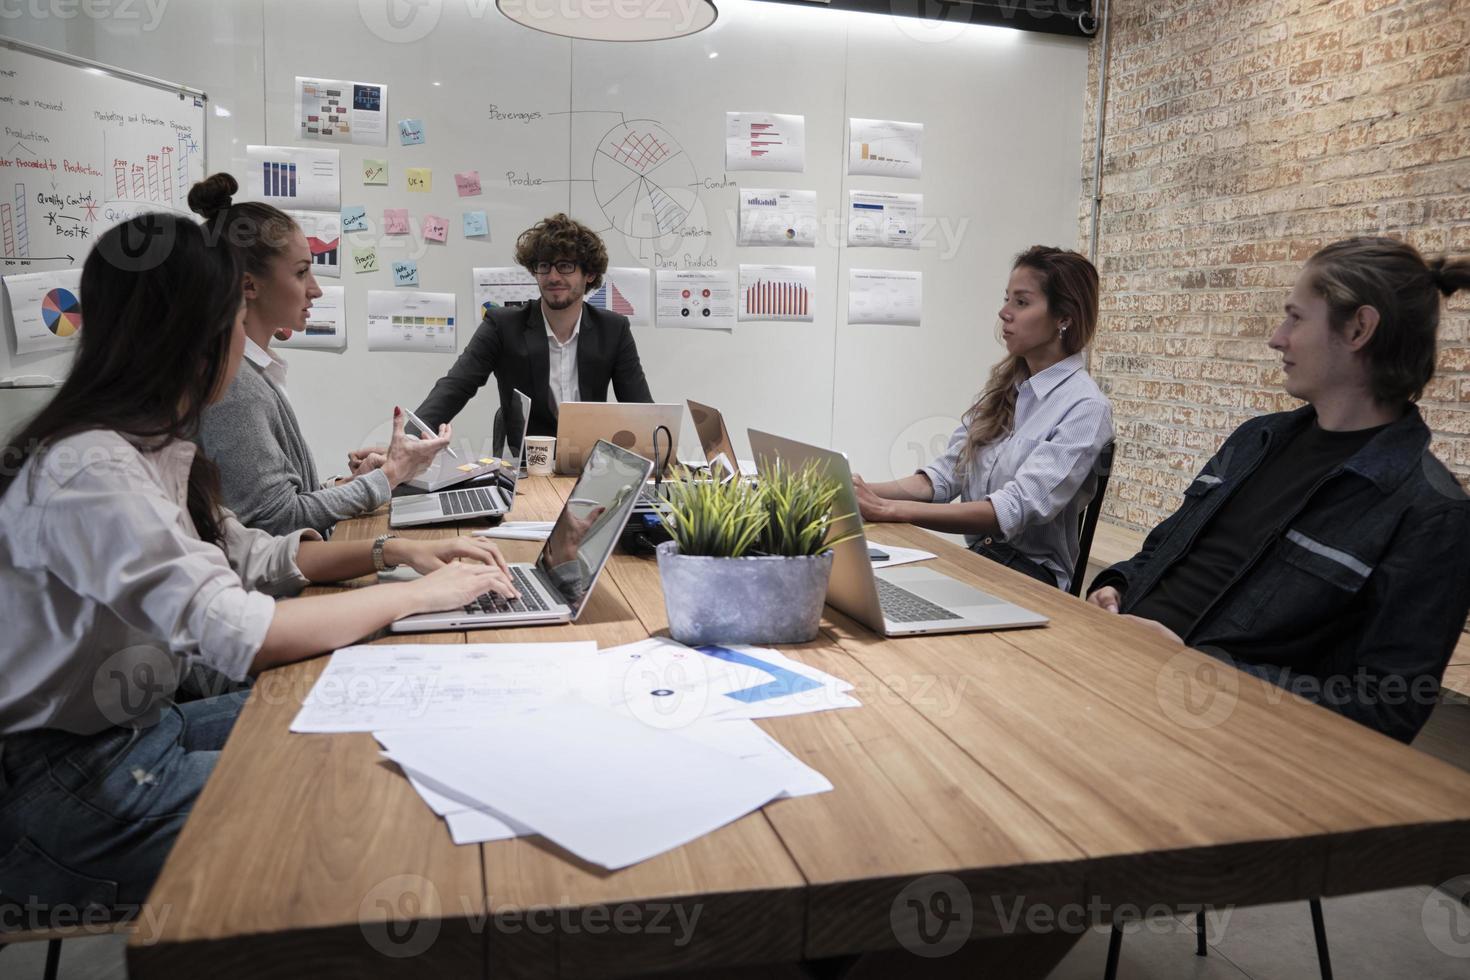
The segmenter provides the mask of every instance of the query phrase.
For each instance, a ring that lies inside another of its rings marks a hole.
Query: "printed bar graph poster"
[[[82,325],[82,311],[79,299],[81,269],[64,269],[48,272],[10,275],[3,278],[13,322],[17,355],[73,347],[77,343]]]
[[[804,172],[805,149],[804,116],[798,115],[730,111],[726,113],[726,155],[725,170],[730,171],[755,171]]]
[[[628,317],[631,326],[654,326],[651,299],[652,275],[649,269],[635,267],[614,267],[608,269],[599,288],[586,296],[586,301],[592,306]]]
[[[379,83],[367,83],[296,76],[295,80],[296,94],[295,111],[298,139],[350,144],[386,145],[387,125],[387,86]]]
[[[368,350],[398,350],[452,353],[457,349],[456,318],[456,297],[454,293],[425,292],[400,288],[388,290],[370,290],[367,295],[368,309]]]
[[[290,338],[282,341],[278,336],[273,343],[275,347],[343,350],[346,344],[345,287],[338,285],[322,286],[323,295],[313,300],[310,307],[304,329],[300,331],[293,331]]]
[[[339,150],[260,145],[247,145],[247,171],[246,190],[249,198],[271,204],[284,210],[309,210],[338,212],[340,208],[340,155]]]
[[[813,321],[812,300],[815,289],[816,270],[813,266],[749,265],[743,264],[739,267],[739,300],[738,319],[742,321],[776,320],[809,322]]]
[[[341,278],[341,220],[339,212],[286,211],[288,215],[296,221],[303,231],[311,256],[313,274],[318,277]]]
[[[856,118],[849,118],[849,150],[848,171],[849,175],[869,175],[905,178],[917,178],[921,176],[923,124]]]

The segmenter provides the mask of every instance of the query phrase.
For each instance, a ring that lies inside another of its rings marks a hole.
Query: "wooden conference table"
[[[326,657],[263,674],[153,891],[127,952],[132,977],[416,976],[538,978],[676,974],[798,976],[797,962],[863,954],[848,976],[1044,976],[1089,925],[1142,911],[1274,902],[1445,881],[1470,869],[1470,776],[911,527],[873,527],[873,541],[935,550],[940,568],[1053,618],[1045,629],[885,640],[829,608],[818,640],[782,652],[853,682],[863,707],[760,722],[764,728],[836,786],[827,794],[777,802],[686,846],[620,872],[603,872],[536,837],[459,847],[368,735],[292,735],[286,730]],[[603,647],[642,639],[667,627],[655,563],[620,553],[611,562],[580,622],[570,626],[418,636],[423,643],[596,640]],[[559,510],[570,480],[523,479],[515,519],[551,519]],[[386,528],[386,511],[342,525],[341,538],[371,538]],[[501,541],[510,560],[529,560],[539,544]]]

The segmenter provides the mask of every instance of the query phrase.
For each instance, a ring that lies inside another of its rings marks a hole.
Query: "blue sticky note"
[[[401,145],[408,145],[421,144],[425,142],[424,133],[424,126],[421,119],[402,119],[398,123]]]
[[[341,228],[342,232],[364,231],[368,230],[366,219],[366,208],[359,206],[346,206],[341,209]]]
[[[488,235],[488,220],[485,210],[463,212],[463,237],[479,237]]]
[[[393,280],[395,286],[419,286],[417,262],[413,260],[393,261]]]

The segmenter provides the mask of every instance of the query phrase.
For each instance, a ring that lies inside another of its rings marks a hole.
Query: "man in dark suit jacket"
[[[571,400],[607,402],[609,382],[619,402],[652,402],[627,317],[586,304],[584,295],[599,288],[609,260],[599,235],[562,213],[542,221],[518,237],[515,260],[536,276],[541,294],[539,302],[489,311],[465,350],[416,411],[431,428],[452,420],[494,373],[505,420],[510,421],[514,410],[513,388],[527,393],[532,401],[528,432],[533,435],[555,435],[560,402]],[[504,428],[514,438],[519,426],[508,423]]]

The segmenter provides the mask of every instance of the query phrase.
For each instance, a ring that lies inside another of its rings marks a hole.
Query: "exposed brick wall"
[[[1099,253],[1102,320],[1091,354],[1091,372],[1113,402],[1119,449],[1103,515],[1107,521],[1136,529],[1150,528],[1175,508],[1184,485],[1234,427],[1252,415],[1299,405],[1281,391],[1277,356],[1264,345],[1300,265],[1316,248],[1338,238],[1371,233],[1403,237],[1427,252],[1470,253],[1470,0],[1114,0]],[[1439,371],[1420,405],[1435,434],[1434,451],[1464,480],[1470,473],[1470,296],[1457,295],[1441,321]],[[1084,138],[1080,239],[1089,239],[1099,44],[1094,43]]]

